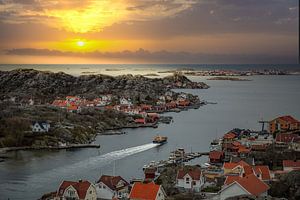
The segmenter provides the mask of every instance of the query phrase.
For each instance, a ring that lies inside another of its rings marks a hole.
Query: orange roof
[[[238,166],[240,166],[244,168],[246,166],[250,166],[249,164],[242,160],[236,163],[232,162],[225,162],[223,166],[223,168],[228,169],[233,169]]]
[[[244,166],[243,169],[244,167],[244,171],[245,175],[248,175],[253,174],[253,168],[250,166]]]
[[[80,199],[85,199],[87,191],[89,188],[91,184],[89,181],[81,181],[77,182],[69,181],[63,181],[63,182],[60,186],[57,194],[58,196],[62,196],[65,190],[66,189],[71,185],[75,188],[77,192]]]
[[[241,177],[236,175],[230,175],[226,176],[226,178],[224,184],[224,185],[228,185],[240,179],[241,179]]]
[[[236,146],[241,146],[241,143],[236,141],[235,141],[231,143],[233,144],[231,145]]]
[[[285,115],[287,116],[282,116],[275,119],[279,119],[289,123],[300,123],[298,120],[293,117],[289,115]]]
[[[71,105],[66,108],[69,110],[77,110],[78,108],[79,107],[75,105]]]
[[[146,184],[139,182],[135,182],[133,186],[129,196],[130,199],[150,200],[155,200],[158,192],[160,188],[160,185],[157,185],[154,183],[153,182]]]
[[[269,189],[269,186],[259,179],[253,174],[246,176],[236,181],[236,182],[249,192],[251,194],[255,196],[259,196],[261,194],[265,192]]]
[[[283,167],[289,167],[300,168],[300,160],[295,161],[293,160],[283,160]]]
[[[239,146],[238,152],[241,153],[249,153],[250,151],[250,149],[249,149],[244,146]]]
[[[255,172],[256,175],[261,174],[262,178],[262,180],[270,180],[271,178],[269,167],[265,165],[260,165],[262,166],[254,166],[253,168]]]
[[[223,138],[226,139],[233,139],[237,136],[233,133],[229,132],[230,133],[226,133]]]
[[[209,158],[212,159],[221,159],[224,154],[224,152],[222,151],[211,151],[209,154]]]
[[[183,178],[186,174],[190,174],[188,175],[194,180],[200,180],[201,174],[202,173],[200,169],[196,168],[195,169],[191,169],[187,170],[182,169],[178,170],[177,177],[177,179],[183,179]]]

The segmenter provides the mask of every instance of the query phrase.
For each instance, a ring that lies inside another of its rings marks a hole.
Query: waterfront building
[[[78,182],[68,181],[63,181],[60,185],[55,197],[54,200],[66,200],[70,199],[83,200],[95,200],[97,199],[96,190],[95,186],[91,183],[89,181],[85,181],[79,180]]]
[[[222,189],[219,193],[218,196],[220,200],[224,200],[231,197],[240,196],[242,195],[251,196],[255,198],[263,197],[267,197],[267,191],[269,190],[269,186],[253,174],[250,174],[250,175],[243,177],[236,176],[232,176],[228,177]]]
[[[210,163],[215,164],[219,164],[223,162],[225,156],[223,151],[212,151],[209,153],[209,157]]]
[[[287,116],[282,116],[274,119],[269,122],[269,132],[273,134],[276,132],[284,132],[289,131],[300,130],[300,121],[299,121],[293,117],[289,115],[285,115]]]
[[[132,200],[165,200],[166,198],[166,194],[162,186],[156,184],[152,182],[151,183],[147,183],[136,182],[133,186],[129,195],[129,199]]]
[[[129,186],[130,184],[124,179],[120,176],[116,176],[102,175],[98,181],[97,180],[96,186],[97,198],[100,199],[112,199],[114,198],[119,199],[123,199],[128,197],[129,190]]]
[[[37,121],[33,122],[31,126],[32,132],[37,133],[43,133],[48,132],[50,128],[50,124],[46,121]]]
[[[190,191],[200,192],[204,184],[204,177],[201,170],[199,168],[195,168],[191,169],[192,168],[187,169],[183,168],[178,170],[176,178],[176,187],[179,188]]]

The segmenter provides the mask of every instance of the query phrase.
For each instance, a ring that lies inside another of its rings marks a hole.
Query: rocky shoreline
[[[8,71],[0,71],[0,147],[14,147],[18,148],[27,147],[38,149],[53,148],[51,147],[59,148],[65,146],[76,144],[89,144],[99,135],[123,134],[125,128],[136,128],[149,127],[156,128],[159,123],[170,123],[173,119],[163,116],[158,121],[143,123],[136,123],[135,120],[140,115],[129,115],[123,112],[97,107],[83,107],[80,111],[75,113],[68,110],[53,106],[51,102],[56,99],[70,95],[77,95],[89,99],[96,98],[100,95],[109,93],[115,97],[126,97],[132,100],[133,106],[142,105],[155,105],[160,100],[161,96],[167,94],[172,96],[172,98],[187,98],[190,105],[178,106],[161,110],[148,110],[147,112],[163,113],[166,112],[179,112],[183,110],[196,109],[203,105],[197,96],[183,93],[176,93],[171,89],[206,89],[210,87],[202,82],[193,82],[184,76],[176,73],[174,75],[163,78],[148,78],[141,76],[124,75],[115,77],[103,75],[84,75],[76,77],[63,73],[44,72],[35,70],[25,69]],[[35,121],[48,121],[51,126],[50,130],[45,133],[35,133],[31,131],[31,124]],[[115,106],[117,104],[113,99],[110,103]]]

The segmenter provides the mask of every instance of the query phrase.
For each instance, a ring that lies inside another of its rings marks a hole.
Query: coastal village
[[[172,199],[268,199],[285,195],[288,199],[292,197],[296,200],[300,195],[299,181],[300,159],[300,121],[291,116],[287,115],[266,121],[259,121],[262,125],[262,129],[258,131],[236,128],[224,133],[221,138],[216,138],[211,142],[210,149],[204,152],[190,152],[182,148],[174,149],[165,160],[155,161],[150,161],[141,166],[144,176],[137,179],[127,180],[120,174],[95,174],[97,181],[85,180],[62,180],[61,184],[57,185],[56,190],[42,196],[43,200],[64,199],[88,200],[105,199],[157,200]],[[40,79],[35,77],[46,76],[48,80],[53,76],[60,76],[64,84],[70,83],[70,87],[61,94],[46,94],[46,99],[51,95],[51,100],[46,103],[42,103],[24,93],[16,97],[21,86],[8,90],[3,86],[6,99],[2,100],[2,115],[9,119],[23,113],[28,119],[21,116],[21,120],[29,122],[24,124],[16,120],[12,121],[15,126],[14,133],[21,133],[25,141],[34,138],[34,142],[27,146],[18,141],[0,149],[4,152],[18,150],[84,148],[83,147],[99,148],[99,145],[91,144],[97,134],[123,134],[123,128],[157,127],[159,123],[172,123],[172,118],[161,114],[167,112],[178,112],[189,109],[196,109],[207,103],[195,95],[182,92],[175,92],[170,89],[206,89],[210,87],[203,83],[192,82],[180,74],[176,74],[172,77],[161,79],[148,79],[134,76],[116,78],[97,76],[88,76],[76,78],[60,74],[43,73],[32,70],[9,72],[14,77],[16,73],[22,78],[26,76],[33,76],[31,81],[26,85],[22,83],[26,89],[29,83],[36,82],[30,89],[42,92]],[[95,92],[100,81],[106,82],[114,81],[116,89],[125,78],[125,83],[121,88],[111,92]],[[142,78],[143,82],[155,85],[150,88],[158,88],[149,100],[150,92],[141,84],[136,88],[136,84],[128,84],[128,82],[140,82]],[[152,140],[157,145],[167,145],[167,137],[159,136]],[[71,80],[75,83],[80,81],[86,86],[79,90],[71,84]],[[1,145],[5,144],[10,137],[0,135]],[[126,93],[122,92],[128,85],[132,86]],[[129,91],[140,91],[132,96]],[[96,82],[91,89],[89,83],[93,81]],[[204,158],[206,162],[200,162],[198,158]],[[196,164],[191,165],[192,159]],[[8,106],[11,110],[5,110]],[[8,127],[2,125],[2,129]],[[91,92],[86,92],[89,88]],[[70,89],[75,91],[70,93]],[[81,93],[76,91],[86,91]]]
[[[86,180],[64,180],[61,184],[57,186],[57,191],[44,195],[41,199],[87,199],[91,200],[95,199],[128,199],[132,200],[143,199],[151,200],[176,199],[213,199],[217,200],[234,199],[271,199],[274,193],[276,197],[276,192],[285,192],[287,199],[293,195],[293,199],[299,197],[300,148],[300,121],[291,116],[281,116],[269,121],[260,121],[262,127],[262,131],[254,131],[242,129],[234,129],[224,134],[222,138],[218,138],[211,142],[210,149],[208,152],[186,152],[185,149],[180,148],[171,153],[169,158],[164,161],[157,162],[153,161],[149,164],[143,167],[144,176],[139,179],[130,180],[126,180],[120,175],[116,176],[108,175],[100,175],[98,181],[94,183]],[[202,156],[207,156],[207,163],[200,163],[195,165],[191,165],[187,162]],[[285,178],[289,176],[294,177],[298,177],[293,184],[289,186],[283,191],[282,184],[287,184]],[[264,129],[265,122],[268,126],[267,130]]]

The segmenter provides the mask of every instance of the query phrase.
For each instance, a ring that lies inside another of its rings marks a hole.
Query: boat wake
[[[148,150],[157,146],[159,146],[159,144],[149,143],[150,144],[146,144],[138,146],[115,151],[101,155],[88,158],[88,159],[72,164],[61,167],[55,168],[40,174],[34,174],[31,178],[30,176],[30,181],[34,184],[39,184],[50,179],[53,179],[53,177],[60,177],[71,179],[78,178],[79,175],[84,172],[88,170],[97,170],[104,166],[108,165],[117,160]],[[101,174],[96,174],[99,175]]]
[[[106,166],[115,161],[150,149],[160,145],[158,144],[151,143],[115,151],[101,155],[88,158],[87,159],[73,164],[67,165],[49,170],[41,173],[37,173],[30,175],[24,180],[15,180],[9,181],[4,184],[0,184],[0,194],[5,191],[10,190],[14,190],[15,199],[24,199],[16,197],[24,195],[24,192],[30,191],[34,191],[38,190],[42,192],[46,192],[52,189],[55,190],[61,182],[63,180],[77,180],[80,178],[86,179],[87,178],[93,178],[91,177],[87,177],[86,171],[95,171],[95,177],[102,174],[98,173],[102,167]],[[35,199],[38,198],[33,195],[31,199]],[[18,185],[16,190],[16,185]],[[29,196],[32,194],[28,194]]]

